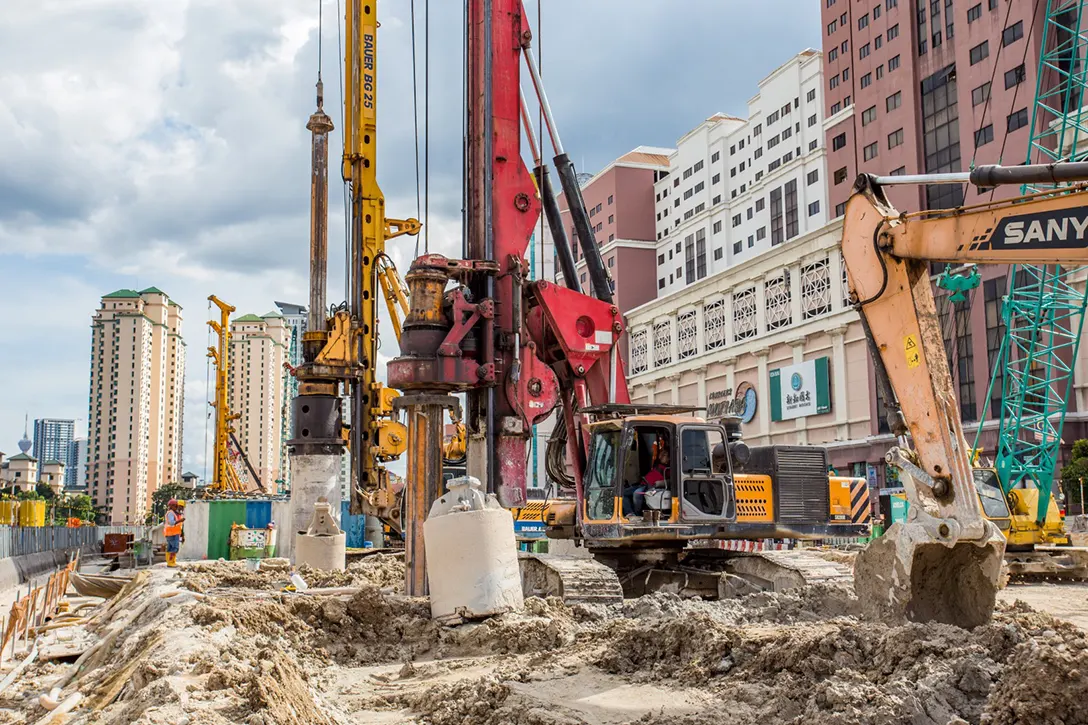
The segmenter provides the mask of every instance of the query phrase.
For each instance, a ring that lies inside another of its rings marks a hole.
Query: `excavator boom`
[[[887,461],[900,468],[911,507],[908,522],[895,525],[860,556],[854,572],[859,597],[877,613],[974,626],[991,618],[1005,541],[998,528],[983,516],[973,482],[970,449],[964,437],[930,281],[928,262],[979,263],[1083,264],[1088,258],[1088,196],[1082,186],[962,208],[901,214],[888,203],[881,184],[899,179],[860,176],[846,210],[842,247],[852,293],[874,354],[879,383],[891,385],[884,395],[895,411],[890,428],[900,438],[909,433],[914,449],[902,445],[889,451]],[[1088,181],[1088,163],[1011,167],[980,167],[969,174],[921,177],[914,183],[1024,184],[1043,180]]]

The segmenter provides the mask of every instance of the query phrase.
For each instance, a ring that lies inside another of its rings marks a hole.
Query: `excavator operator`
[[[626,486],[623,495],[622,513],[626,517],[641,517],[645,506],[645,495],[647,491],[659,488],[665,488],[668,484],[670,455],[666,438],[658,438],[654,445],[654,461],[650,469],[637,483]]]

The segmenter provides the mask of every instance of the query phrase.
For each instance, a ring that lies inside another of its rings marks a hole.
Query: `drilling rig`
[[[303,361],[294,371],[299,391],[292,403],[292,436],[289,441],[292,513],[294,523],[310,521],[317,499],[330,501],[333,511],[339,511],[341,459],[346,447],[352,460],[352,512],[380,512],[397,519],[399,512],[388,489],[383,463],[398,457],[405,450],[406,430],[394,417],[392,402],[398,393],[377,381],[378,285],[378,261],[384,254],[386,241],[399,236],[417,234],[421,226],[417,220],[386,218],[384,196],[377,181],[377,14],[374,0],[347,0],[344,21],[344,113],[342,175],[349,192],[349,251],[346,271],[348,300],[334,308],[327,307],[328,229],[328,136],[335,126],[323,108],[323,83],[319,74],[317,85],[317,108],[306,124],[312,135],[309,326],[302,340]],[[345,427],[342,401],[349,399],[351,424]],[[364,499],[362,491],[374,494]]]

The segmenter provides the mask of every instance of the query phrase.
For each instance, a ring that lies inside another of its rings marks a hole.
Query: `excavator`
[[[987,511],[979,494],[986,485],[986,469],[973,467],[973,452],[965,440],[929,277],[929,262],[992,264],[1085,264],[1088,254],[1088,162],[1007,167],[982,165],[969,172],[904,176],[860,175],[846,206],[842,246],[853,301],[859,311],[885,399],[890,402],[889,424],[900,443],[886,454],[886,461],[898,467],[910,506],[906,522],[896,524],[859,554],[855,567],[855,589],[870,614],[972,627],[990,620],[1001,579],[1007,539],[993,519],[1003,518],[1000,506]],[[1052,190],[963,207],[903,213],[890,205],[885,190],[895,184],[968,184],[984,189],[1005,185],[1068,184]],[[1035,502],[1051,493],[1025,490],[1014,490],[1013,503]],[[1084,556],[1082,550],[1066,549],[1067,557]]]
[[[523,585],[530,594],[562,596],[567,601],[606,602],[661,589],[710,599],[756,589],[778,589],[837,576],[839,568],[803,550],[744,555],[717,546],[727,540],[788,539],[812,540],[869,536],[868,492],[864,479],[829,478],[826,450],[812,446],[746,446],[735,421],[706,421],[684,406],[631,403],[618,343],[625,329],[576,178],[575,170],[562,144],[531,47],[533,38],[521,0],[471,0],[467,3],[465,183],[466,231],[460,260],[432,253],[416,258],[405,276],[409,303],[399,336],[400,354],[387,367],[389,385],[404,393],[395,403],[408,418],[405,534],[408,594],[427,593],[421,525],[441,489],[445,410],[459,410],[457,394],[465,394],[466,468],[509,510],[525,506],[530,427],[555,413],[558,422],[548,456],[572,471],[569,487],[542,507],[548,537],[571,539],[592,557],[524,556],[522,562]],[[565,229],[520,81],[524,61],[555,155],[553,159],[587,267],[590,293],[583,293]],[[542,209],[547,217],[564,283],[529,280],[525,251]],[[673,456],[659,487],[645,494],[645,510],[639,518],[624,510],[623,495],[643,478],[664,449]],[[532,175],[522,156],[523,132],[536,167]],[[385,500],[384,492],[363,490],[364,500]]]

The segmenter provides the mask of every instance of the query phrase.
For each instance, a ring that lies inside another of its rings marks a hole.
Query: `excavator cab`
[[[600,422],[591,426],[589,452],[585,474],[583,519],[586,524],[604,523],[637,526],[649,524],[660,526],[735,519],[736,507],[729,456],[719,454],[725,449],[726,437],[724,427],[695,418],[676,416],[637,416]]]

